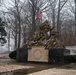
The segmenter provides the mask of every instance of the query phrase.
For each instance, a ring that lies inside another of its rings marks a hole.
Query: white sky
[[[4,2],[0,10],[4,10],[7,11],[7,8],[14,6],[13,1],[15,0],[4,0]],[[21,2],[26,1],[28,0],[20,0]]]

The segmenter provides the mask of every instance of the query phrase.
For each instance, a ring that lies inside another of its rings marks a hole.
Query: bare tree
[[[70,9],[69,9],[74,16],[74,20],[75,18],[74,23],[75,23],[74,26],[75,37],[74,35],[75,39],[75,44],[76,42],[76,0],[72,0],[74,1],[69,1],[70,7]],[[73,3],[74,3],[74,4],[73,5]]]
[[[50,15],[52,16],[52,20],[53,24],[52,22],[54,29],[56,25],[55,20],[56,22],[56,12],[57,0],[50,0],[52,1],[49,0],[50,6],[48,7],[52,8],[50,10],[51,13],[49,14],[48,15],[52,14]]]
[[[32,31],[34,32],[36,30],[37,26],[37,21],[38,20],[37,17],[36,17],[38,12],[40,12],[40,15],[47,10],[44,10],[48,7],[44,5],[48,4],[45,2],[47,1],[34,0],[29,0],[29,8],[31,11],[32,23]],[[38,22],[41,22],[39,24],[38,25],[41,23],[43,21],[41,21],[42,18],[39,19],[41,20],[39,21]]]
[[[59,31],[61,29],[60,26],[60,12],[68,0],[59,0],[58,6],[58,10],[57,21],[57,30]]]
[[[18,48],[20,48],[20,45],[21,41],[20,43],[21,39],[21,24],[20,15],[19,4],[18,6],[19,0],[15,0],[15,5],[17,13],[17,18],[16,18],[18,21],[18,26],[19,30],[18,33],[19,31],[18,38]]]
[[[20,48],[21,40],[21,22],[22,24],[21,20],[22,22],[21,17],[21,13],[23,5],[22,6],[20,0],[14,0],[13,3],[14,4],[10,9],[9,7],[8,12],[5,12],[8,14],[9,18],[6,19],[8,19],[8,23],[12,24],[11,25],[12,31],[14,32],[12,32],[15,39],[15,49]],[[11,1],[12,1],[13,0],[11,0]]]
[[[49,15],[51,15],[53,27],[55,27],[55,29],[57,24],[57,31],[58,30],[60,30],[60,17],[61,11],[64,6],[68,0],[48,0],[48,1],[50,5],[48,6],[52,9],[49,9],[48,13],[49,12],[51,13],[47,15],[51,16]]]

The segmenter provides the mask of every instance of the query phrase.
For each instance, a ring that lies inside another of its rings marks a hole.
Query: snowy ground
[[[0,73],[3,72],[8,72],[17,70],[22,69],[26,69],[26,70],[30,68],[35,68],[32,66],[27,66],[16,64],[2,64],[4,65],[0,65]]]
[[[17,70],[25,69],[26,70],[30,68],[35,68],[32,66],[23,65],[22,63],[18,63],[14,60],[10,59],[0,59],[0,73],[6,72],[11,72]],[[0,75],[1,75],[2,74],[0,74]]]
[[[0,59],[10,58],[9,57],[9,53],[2,53],[4,54],[0,54]]]
[[[0,75],[11,75],[11,74],[1,74],[2,73],[6,72],[5,73],[9,72],[13,72],[19,70],[19,72],[22,71],[21,73],[23,74],[16,74],[18,75],[76,75],[76,63],[69,64],[65,65],[59,65],[61,66],[57,65],[59,66],[55,65],[46,64],[36,63],[17,63],[16,61],[8,59],[1,59],[0,61]],[[25,73],[24,74],[22,73],[23,71],[21,70],[25,70]],[[12,75],[15,75],[13,73]],[[27,71],[27,72],[26,73],[26,71]],[[18,73],[18,72],[17,71],[17,73]]]
[[[49,69],[37,72],[29,74],[26,75],[76,75],[76,70],[70,70],[72,69],[69,70],[63,69],[51,68],[53,69]]]

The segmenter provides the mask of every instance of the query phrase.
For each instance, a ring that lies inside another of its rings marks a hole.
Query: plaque
[[[46,50],[44,46],[33,46],[32,49],[28,50],[28,61],[32,61],[41,62],[48,62],[48,50]]]

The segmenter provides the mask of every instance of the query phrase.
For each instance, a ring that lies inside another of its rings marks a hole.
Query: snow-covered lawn
[[[51,68],[53,69],[49,69],[37,72],[29,74],[26,75],[76,75],[76,70],[70,70],[72,69],[66,70],[68,69],[63,69]]]

